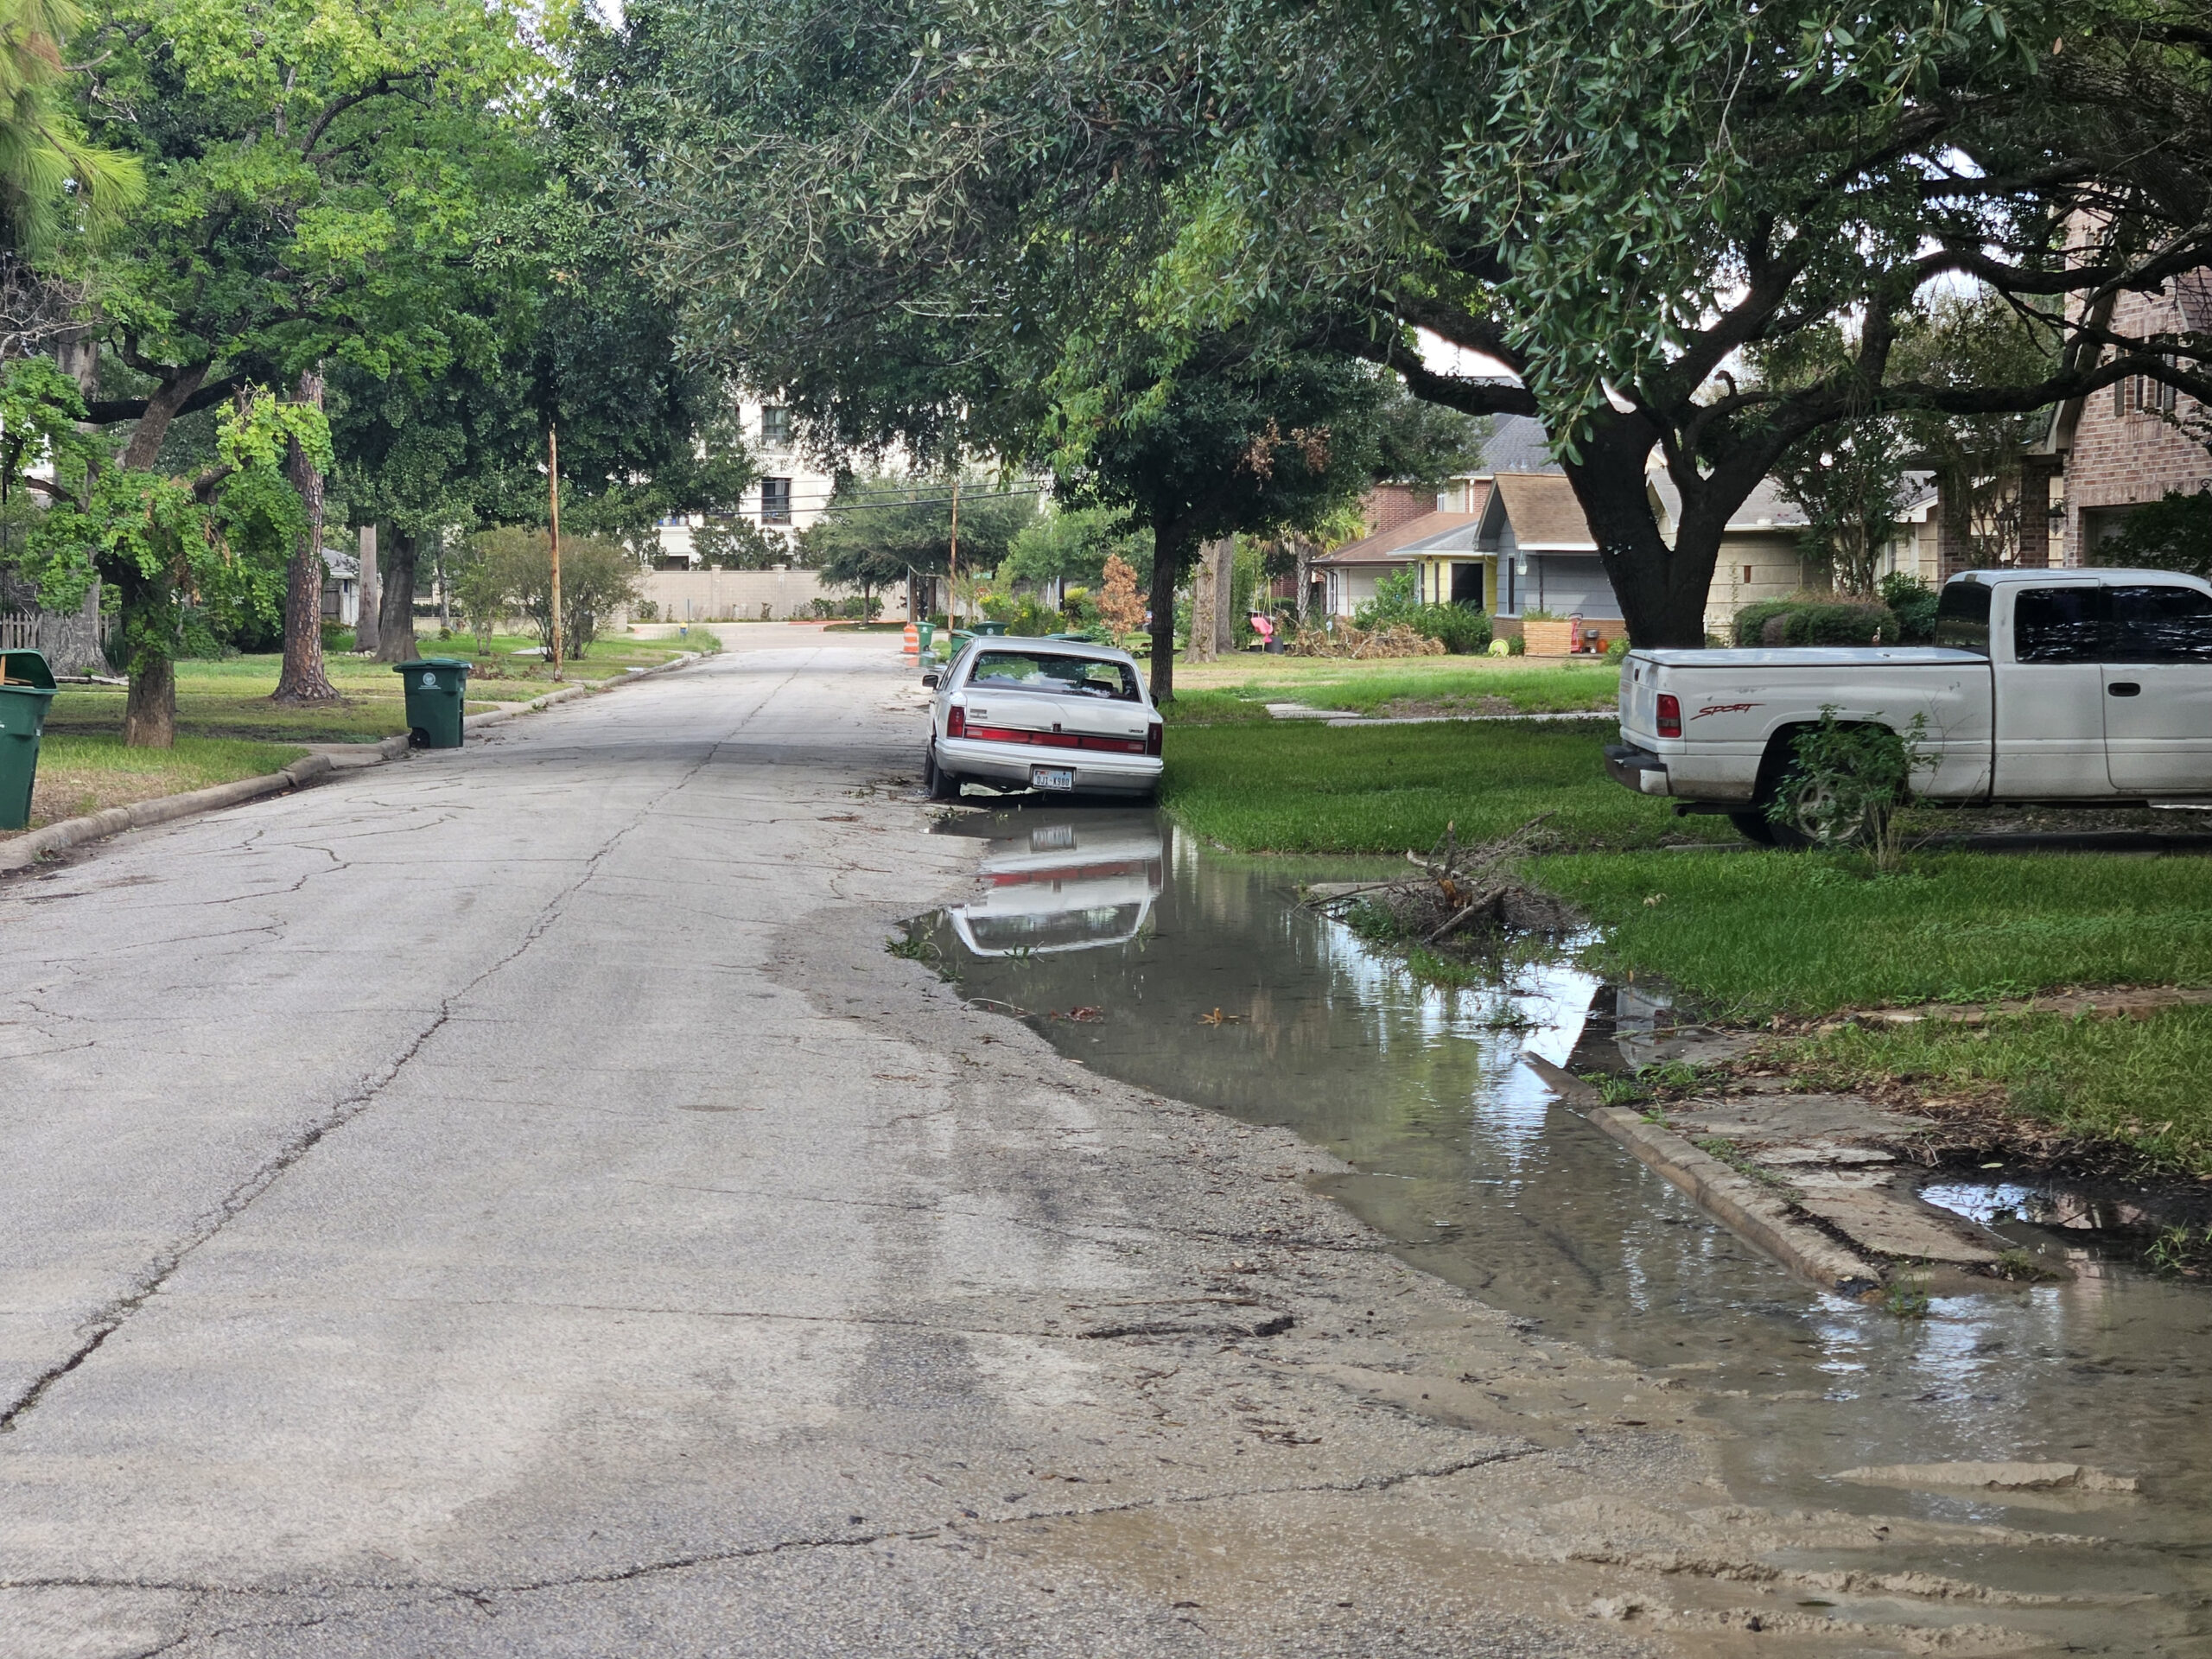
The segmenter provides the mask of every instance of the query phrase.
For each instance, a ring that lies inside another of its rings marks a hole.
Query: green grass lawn
[[[1779,1041],[1763,1050],[1762,1058],[1786,1065],[1809,1084],[1846,1089],[1889,1078],[1904,1078],[1932,1096],[1995,1094],[2012,1113],[2083,1140],[2121,1147],[2149,1166],[2202,1177],[2212,1175],[2212,1092],[2204,1083],[2212,1057],[2212,1008],[2180,1007],[2138,1018],[2092,1019],[2055,1015],[2007,1016],[1979,1027],[1929,1021],[1898,1028],[1851,1027],[1818,1037]]]
[[[1721,1020],[1744,1022],[1929,1001],[1986,1002],[2076,985],[2212,984],[2212,857],[2071,853],[1911,852],[1899,874],[1880,875],[1860,856],[1745,850],[1723,818],[1681,817],[1608,781],[1599,758],[1612,728],[1605,721],[1445,723],[1370,728],[1236,721],[1177,726],[1169,736],[1163,802],[1192,831],[1239,851],[1395,855],[1431,847],[1451,820],[1465,841],[1502,835],[1543,812],[1555,851],[1530,862],[1530,877],[1573,903],[1601,929],[1586,959],[1599,972],[1666,981]],[[2140,1020],[2082,1020],[2034,1016],[1775,1040],[1774,1056],[1815,1083],[1903,1077],[1933,1095],[1976,1088],[2028,1118],[2119,1146],[2164,1167],[2212,1173],[2212,1011],[2183,1008]],[[1969,832],[1983,814],[1946,813],[1930,827]]]
[[[1245,653],[1212,664],[1176,665],[1177,697],[1167,713],[1176,723],[1266,720],[1265,702],[1297,702],[1320,708],[1389,716],[1563,712],[1612,709],[1618,696],[1618,667],[1599,661],[1569,662],[1453,656],[1354,661]]]
[[[1854,855],[1679,853],[1557,856],[1535,862],[1535,878],[1579,906],[1607,931],[1592,958],[1608,972],[1660,976],[1726,1016],[1742,1020],[1934,1001],[1984,1002],[2071,985],[2212,983],[2212,860],[2078,855],[1925,854],[1910,856],[1902,874],[1877,876]]]
[[[336,703],[282,706],[270,702],[282,661],[276,654],[252,654],[217,660],[187,660],[176,664],[179,737],[302,743],[374,742],[406,730],[402,686],[393,665],[334,652],[325,658],[326,671],[341,696]],[[518,637],[494,636],[489,652],[477,652],[473,639],[465,635],[444,641],[422,637],[418,648],[423,655],[459,658],[474,663],[467,712],[481,714],[513,701],[527,701],[553,689],[550,669],[539,658],[514,657],[514,652],[533,643]],[[601,682],[623,676],[630,668],[658,665],[685,649],[719,649],[719,642],[639,640],[617,637],[596,642],[586,659],[564,664],[563,681]],[[126,693],[122,687],[63,687],[50,708],[46,728],[50,734],[87,737],[120,733]]]
[[[1178,727],[1168,738],[1162,801],[1192,831],[1235,850],[1398,855],[1432,846],[1452,822],[1463,840],[1487,840],[1548,812],[1544,835],[1560,848],[1649,848],[1666,842],[1733,839],[1726,823],[1708,817],[1676,818],[1665,805],[1625,791],[1605,777],[1600,750],[1615,728],[1606,721],[1442,723],[1361,728],[1298,721]]]
[[[118,734],[56,734],[50,730],[41,741],[29,829],[107,808],[276,772],[307,753],[298,747],[245,740],[180,736],[173,749],[126,749]]]

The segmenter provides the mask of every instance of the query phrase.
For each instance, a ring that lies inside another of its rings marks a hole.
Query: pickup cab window
[[[2093,586],[2023,588],[2016,593],[2013,620],[2013,653],[2016,663],[2094,663],[2101,661],[2104,642],[2105,589]]]
[[[1946,583],[1940,594],[1935,643],[1942,646],[1988,655],[1991,589],[1978,582],[1960,581]]]
[[[2118,586],[2107,590],[2109,610],[2106,661],[2122,664],[2187,663],[2212,664],[2212,595],[2175,584]]]

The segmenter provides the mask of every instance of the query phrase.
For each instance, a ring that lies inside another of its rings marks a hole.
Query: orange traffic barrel
[[[917,625],[910,620],[905,627],[902,654],[918,657],[919,652],[919,637]]]

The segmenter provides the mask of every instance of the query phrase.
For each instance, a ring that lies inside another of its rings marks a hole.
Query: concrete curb
[[[486,714],[464,716],[464,734],[502,723],[556,703],[610,690],[680,669],[702,659],[703,652],[684,652],[664,664],[608,681],[566,686],[524,702],[512,704]]]
[[[1853,1297],[1881,1287],[1883,1273],[1802,1219],[1790,1202],[1700,1150],[1679,1135],[1626,1109],[1599,1107],[1586,1114],[1591,1121],[1743,1238],[1774,1257],[1793,1272],[1827,1290]]]
[[[1523,1053],[1524,1062],[1595,1125],[1745,1241],[1774,1258],[1792,1272],[1823,1289],[1854,1298],[1882,1287],[1883,1272],[1802,1217],[1789,1199],[1752,1180],[1670,1129],[1627,1109],[1604,1106],[1597,1091],[1580,1078],[1538,1056]]]
[[[13,840],[0,842],[0,874],[27,868],[44,855],[112,836],[238,804],[269,795],[304,787],[338,771],[353,770],[392,760],[410,751],[409,735],[401,733],[374,745],[321,747],[280,772],[171,796],[153,798],[50,824]],[[699,660],[702,653],[686,652],[669,662],[618,680],[565,687],[525,703],[464,719],[464,734],[561,702],[666,672]]]
[[[35,863],[39,857],[88,842],[240,804],[268,795],[304,787],[339,769],[327,754],[310,753],[280,772],[171,796],[156,798],[50,824],[16,839],[0,843],[0,871],[17,869]]]

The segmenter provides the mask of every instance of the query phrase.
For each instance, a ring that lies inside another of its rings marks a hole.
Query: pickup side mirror
[[[940,684],[941,674],[935,670],[922,674],[921,682],[924,688],[934,690]]]

